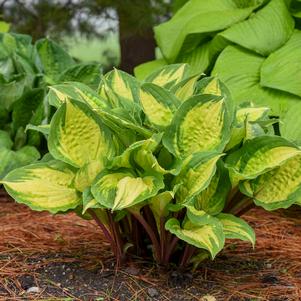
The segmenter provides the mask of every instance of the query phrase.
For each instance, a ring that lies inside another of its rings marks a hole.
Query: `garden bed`
[[[260,209],[252,210],[245,218],[256,229],[257,243],[254,251],[248,243],[231,241],[215,261],[206,262],[193,274],[165,270],[136,258],[127,265],[117,270],[108,244],[104,241],[98,229],[93,222],[82,220],[73,214],[53,216],[45,212],[34,212],[10,200],[5,193],[1,191],[0,232],[0,300],[174,300],[208,300],[201,298],[208,294],[219,300],[267,300],[272,301],[301,300],[301,210],[295,206],[287,212],[281,211],[270,213]]]

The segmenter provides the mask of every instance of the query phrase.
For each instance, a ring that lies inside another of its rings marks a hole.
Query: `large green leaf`
[[[225,238],[234,239],[239,239],[251,242],[254,248],[256,238],[255,237],[255,233],[253,229],[242,219],[230,214],[221,213],[216,217],[219,219],[223,226],[223,230],[225,235]]]
[[[298,155],[284,162],[281,166],[270,171],[253,180],[242,182],[240,186],[241,191],[247,195],[253,198],[256,205],[261,206],[267,210],[273,210],[281,208],[287,208],[299,200],[301,195],[301,155]]]
[[[301,150],[294,144],[279,136],[260,136],[248,141],[237,151],[231,154],[227,158],[226,163],[232,177],[232,181],[236,182],[237,180],[246,179],[253,179],[262,174],[282,164],[287,160],[300,154]]]
[[[197,195],[193,201],[193,203],[196,209],[205,211],[207,214],[215,215],[221,212],[224,208],[225,203],[228,195],[231,189],[231,184],[228,172],[226,168],[223,165],[222,161],[220,160],[217,165],[217,169],[215,174],[212,179],[208,187]]]
[[[279,123],[280,127],[281,136],[291,141],[295,141],[299,146],[301,143],[301,130],[300,132],[301,126],[301,117],[300,119],[301,113],[301,102],[299,103],[294,105],[288,110],[286,115],[282,118],[281,122]]]
[[[97,201],[106,208],[113,210],[120,210],[132,207],[156,195],[160,189],[164,188],[163,177],[161,176],[157,176],[147,175],[142,177],[138,177],[128,170],[122,170],[115,172],[105,171],[100,174],[97,180],[93,185],[91,191]]]
[[[261,85],[267,87],[282,90],[296,95],[301,97],[301,89],[300,85],[301,71],[301,31],[296,30],[288,42],[282,47],[278,50],[272,53],[264,62],[261,69],[261,74],[260,81]]]
[[[115,149],[114,140],[110,131],[99,119],[99,117],[85,104],[81,102],[73,100],[70,100],[63,104],[54,115],[51,121],[50,132],[48,142],[49,150],[53,157],[79,168],[90,162],[98,160],[102,162],[115,154]]]
[[[207,1],[191,0],[178,11],[172,19],[154,28],[157,42],[161,49],[165,58],[167,58],[169,62],[174,62],[181,49],[187,49],[187,40],[191,43],[190,48],[197,45],[201,40],[207,37],[211,33],[219,31],[228,27],[247,18],[258,5],[254,0],[247,3],[243,7],[236,5],[234,1],[216,0]]]
[[[149,122],[154,126],[160,129],[167,127],[170,123],[173,117],[174,112],[175,112],[180,104],[179,100],[172,93],[165,89],[159,86],[149,83],[145,83],[147,84],[142,85],[140,92],[140,102],[143,110]]]
[[[0,182],[4,184],[7,191],[16,201],[27,205],[34,210],[46,210],[52,213],[56,213],[60,211],[66,211],[70,209],[73,209],[79,205],[81,200],[80,196],[72,186],[75,174],[73,170],[64,163],[57,161],[51,161],[47,163],[39,163],[16,169],[11,172]]]
[[[58,44],[53,41],[49,39],[45,38],[38,41],[35,45],[36,50],[37,54],[37,59],[36,57],[38,67],[40,68],[43,73],[47,76],[48,82],[55,83],[59,78],[62,72],[74,64],[72,57],[62,48]]]
[[[183,203],[184,202],[188,202],[202,191],[207,188],[211,180],[215,173],[216,169],[216,164],[218,160],[222,155],[218,153],[197,153],[187,159],[179,175],[175,177],[174,181],[174,185],[180,185],[176,193],[177,202]]]
[[[183,102],[175,114],[171,123],[164,135],[163,142],[167,149],[176,156],[184,158],[194,153],[205,151],[210,151],[214,150],[221,151],[229,140],[230,136],[230,131],[232,120],[227,105],[225,102],[225,97],[212,95],[197,95]]]
[[[165,227],[166,229],[178,237],[182,240],[198,248],[204,249],[210,252],[212,258],[214,258],[222,249],[224,245],[225,241],[222,224],[218,220],[215,224],[201,225],[196,225],[187,220],[182,229],[179,222],[176,218],[171,218],[166,222]]]
[[[272,114],[283,116],[291,105],[300,101],[299,97],[277,90],[266,88],[260,86],[260,73],[261,67],[265,59],[261,56],[235,46],[228,46],[223,51],[218,58],[211,74],[222,80],[229,89],[233,98],[236,103],[252,102],[258,105],[265,105],[271,107]]]
[[[249,18],[248,20],[235,24],[228,29],[221,33],[221,35],[230,41],[243,47],[256,52],[264,56],[268,55],[283,45],[290,37],[294,29],[294,21],[290,14],[287,5],[284,0],[271,0],[265,7],[261,9]]]

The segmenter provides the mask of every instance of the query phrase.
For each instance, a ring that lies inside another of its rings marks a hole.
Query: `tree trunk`
[[[123,0],[124,4],[120,5],[117,10],[119,19],[119,36],[121,60],[119,68],[129,73],[133,73],[134,67],[142,63],[155,59],[155,48],[156,44],[154,38],[152,10],[150,0],[133,0],[129,1]]]

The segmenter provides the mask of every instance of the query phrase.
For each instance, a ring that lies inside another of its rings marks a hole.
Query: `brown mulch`
[[[10,200],[4,192],[0,192],[0,300],[113,300],[208,300],[203,298],[206,294],[213,296],[219,301],[256,300],[281,301],[290,300],[301,300],[301,211],[297,206],[288,211],[266,212],[261,209],[253,209],[245,218],[255,229],[257,237],[257,247],[253,250],[247,242],[230,241],[224,251],[212,262],[205,262],[193,275],[188,272],[182,274],[175,271],[166,271],[147,262],[143,262],[139,259],[133,260],[126,266],[118,270],[115,269],[109,246],[104,240],[99,230],[92,221],[85,221],[72,214],[53,216],[45,212],[34,212],[25,207]],[[27,293],[29,287],[39,287],[39,293]]]

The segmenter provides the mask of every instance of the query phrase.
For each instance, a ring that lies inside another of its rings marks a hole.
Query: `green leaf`
[[[173,185],[179,185],[176,195],[177,202],[181,203],[188,202],[197,195],[203,190],[207,188],[211,180],[215,173],[216,169],[216,164],[218,160],[222,155],[218,153],[197,153],[190,157],[184,161],[182,169],[179,175],[174,178]]]
[[[235,24],[228,29],[221,33],[221,35],[233,43],[258,53],[264,56],[268,55],[286,43],[292,34],[294,29],[294,21],[284,0],[271,0],[267,5],[258,11],[248,19],[242,22]]]
[[[301,117],[300,119],[301,111],[301,101],[300,104],[296,104],[292,106],[291,107],[287,112],[285,116],[282,119],[280,123],[279,122],[281,136],[291,141],[294,141],[300,145],[301,141],[301,130],[300,132],[301,124]]]
[[[254,0],[247,3],[248,5],[241,7],[237,5],[232,1],[216,0],[207,1],[191,0],[177,12],[175,16],[170,20],[154,28],[157,42],[165,58],[170,62],[174,62],[178,55],[181,49],[187,49],[187,40],[193,41],[191,48],[193,48],[212,33],[222,30],[228,27],[247,18],[258,5]]]
[[[228,46],[219,56],[216,62],[213,70],[211,74],[218,77],[219,79],[223,81],[230,91],[234,101],[238,104],[248,102],[252,102],[259,106],[263,105],[269,107],[273,115],[283,116],[292,104],[300,102],[300,98],[296,96],[277,90],[261,87],[260,82],[260,73],[261,67],[265,59],[263,57],[238,47],[234,46]]]
[[[202,210],[211,215],[215,215],[221,212],[224,208],[225,203],[228,195],[231,189],[231,184],[229,176],[227,169],[223,165],[221,159],[217,163],[217,167],[216,172],[211,181],[208,187],[197,195],[193,201],[195,208],[199,210]]]
[[[182,229],[179,222],[176,218],[171,218],[166,222],[165,227],[166,229],[178,237],[182,240],[198,248],[204,249],[210,252],[212,259],[222,250],[225,242],[225,237],[223,232],[223,228],[221,223],[217,221],[215,224],[202,225],[198,226],[188,221],[184,225]]]
[[[0,131],[0,148],[2,148],[11,149],[13,145],[13,143],[8,132],[1,130]]]
[[[115,153],[115,149],[114,140],[110,131],[99,119],[97,115],[85,104],[81,102],[73,100],[71,100],[61,105],[61,106],[54,115],[51,122],[48,144],[49,151],[53,156],[55,158],[76,167],[81,168],[86,164],[93,161],[103,161],[107,158],[112,157]]]
[[[299,200],[301,193],[301,155],[298,155],[286,161],[281,166],[270,171],[253,180],[240,183],[240,188],[243,193],[253,198],[256,205],[260,206],[267,210],[273,210],[281,208],[287,208]]]
[[[79,82],[84,84],[95,90],[97,89],[101,79],[101,73],[102,69],[100,64],[90,63],[80,63],[75,65],[74,65],[63,71],[63,72],[60,76],[58,82]]]
[[[24,93],[20,99],[14,103],[13,107],[12,118],[13,127],[16,131],[19,127],[25,128],[30,121],[33,117],[39,110],[42,103],[43,105],[44,93],[44,89],[40,88],[28,91],[27,93]],[[40,119],[39,121],[43,121],[41,119],[43,119],[43,114]]]
[[[230,121],[230,114],[224,97],[212,95],[196,95],[183,103],[175,114],[171,123],[163,137],[163,143],[166,148],[177,157],[184,158],[194,153],[208,151],[222,151],[230,137],[230,130],[232,119]]]
[[[43,73],[47,76],[48,80],[51,84],[57,82],[59,78],[61,73],[74,64],[72,57],[62,48],[58,44],[53,41],[49,39],[45,38],[37,41],[35,45],[36,50],[37,54],[37,64]]]
[[[270,170],[283,164],[287,160],[300,154],[301,150],[294,144],[279,136],[260,136],[248,141],[237,151],[228,156],[226,162],[226,167],[229,168],[232,179],[232,183],[244,179],[253,179]]]
[[[60,105],[68,100],[73,99],[86,103],[93,109],[100,109],[107,108],[107,104],[105,100],[101,99],[96,92],[86,85],[81,83],[75,82],[69,82],[69,83],[54,85],[49,87],[49,91],[47,95],[47,99],[50,105],[52,105],[58,108]]]
[[[70,209],[73,209],[79,205],[81,200],[80,196],[72,186],[75,174],[72,169],[62,162],[56,161],[51,161],[47,163],[39,163],[16,169],[9,173],[1,182],[7,191],[17,202],[25,204],[37,211],[46,210],[52,213],[56,213],[60,211],[66,211]]]
[[[18,75],[18,76],[14,78],[11,82],[3,84],[0,84],[1,89],[0,90],[0,106],[10,111],[11,110],[13,105],[22,95],[24,91],[26,78],[22,75]]]
[[[43,134],[47,137],[49,135],[50,131],[50,124],[41,125],[37,125],[27,124],[26,129],[25,127],[25,132],[29,130],[31,130],[39,132]]]
[[[147,83],[142,85],[140,92],[140,102],[143,110],[149,122],[155,127],[159,129],[163,129],[169,125],[173,117],[174,112],[175,112],[180,104],[179,100],[172,93],[165,89],[152,83]]]
[[[97,181],[92,186],[92,193],[97,201],[103,206],[113,211],[120,210],[132,207],[156,195],[160,189],[164,188],[163,177],[157,175],[153,176],[136,177],[132,172],[125,170],[124,171],[114,172],[105,171],[100,174]]]
[[[251,243],[254,249],[255,241],[256,239],[254,230],[242,219],[230,214],[220,213],[217,217],[222,224],[223,225],[223,229],[225,236],[225,238],[234,239],[238,239],[251,242]]]
[[[153,72],[154,72],[159,69],[160,69],[168,63],[163,59],[158,59],[156,60],[150,61],[139,65],[134,68],[134,72],[135,76],[137,79],[142,81],[143,80]]]
[[[0,179],[1,179],[9,173],[13,169],[27,165],[36,161],[40,158],[40,154],[36,148],[32,146],[24,146],[24,147],[18,150],[19,151],[15,151],[5,148],[0,147]]]
[[[260,84],[266,87],[282,90],[296,95],[301,97],[301,92],[300,81],[298,80],[301,76],[301,31],[295,30],[289,41],[282,47],[276,51],[271,54],[264,62],[261,69]]]
[[[159,69],[150,74],[145,80],[145,82],[152,83],[164,88],[169,89],[170,89],[177,84],[190,76],[190,67],[186,64],[170,64]]]

